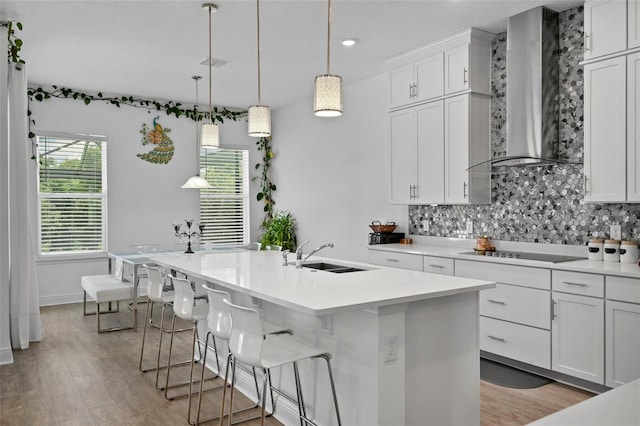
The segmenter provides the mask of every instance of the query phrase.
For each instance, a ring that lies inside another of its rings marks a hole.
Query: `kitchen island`
[[[291,328],[297,338],[324,348],[331,353],[343,425],[478,425],[480,420],[479,400],[478,291],[494,287],[491,282],[338,261],[333,262],[358,267],[361,271],[340,274],[306,268],[297,269],[292,265],[283,266],[281,252],[242,251],[168,256],[159,256],[151,261],[230,291],[234,302],[255,307],[268,322]],[[336,424],[326,374],[321,363],[310,361],[300,366],[307,411],[319,425]],[[277,402],[276,417],[286,424],[297,424],[296,409],[284,399]],[[274,384],[293,393],[293,380],[288,368],[273,374]],[[247,378],[246,389],[252,389]]]

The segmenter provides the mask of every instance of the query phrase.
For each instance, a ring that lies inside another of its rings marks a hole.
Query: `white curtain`
[[[9,279],[11,345],[13,349],[27,349],[30,341],[41,341],[41,323],[39,309],[36,263],[37,231],[36,189],[36,162],[32,160],[33,150],[31,141],[28,137],[27,96],[27,82],[25,65],[19,66],[10,63],[8,73],[8,122],[9,182]]]
[[[7,92],[8,76],[8,59],[6,55],[8,44],[5,32],[7,28],[0,23],[0,364],[13,363],[10,335],[9,271],[10,267],[9,256],[9,180],[8,169],[9,165],[8,134],[8,96]]]

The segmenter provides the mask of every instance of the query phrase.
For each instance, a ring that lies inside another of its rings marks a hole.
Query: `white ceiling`
[[[0,19],[21,21],[25,28],[17,35],[25,42],[20,56],[26,61],[30,84],[55,85],[90,91],[141,96],[154,99],[168,99],[193,104],[195,100],[195,86],[191,76],[201,75],[199,103],[208,103],[208,68],[200,64],[208,55],[208,15],[201,7],[203,1],[186,0],[176,1],[95,1],[4,1],[0,2]],[[560,12],[583,2],[574,0],[398,0],[378,1],[332,0],[331,73],[342,75],[345,86],[386,70],[384,60],[473,26],[495,33],[505,31],[507,17],[543,4]],[[261,0],[262,102],[274,108],[312,97],[314,76],[326,73],[327,0]],[[213,17],[213,57],[232,61],[227,66],[213,69],[213,104],[244,109],[257,101],[256,0],[214,0],[220,10]],[[342,47],[340,40],[347,37],[357,37],[361,43],[351,48]]]

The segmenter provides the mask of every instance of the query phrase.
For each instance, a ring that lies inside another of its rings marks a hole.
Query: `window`
[[[39,249],[41,255],[70,254],[103,252],[105,248],[106,234],[106,139],[102,137],[78,137],[38,136],[39,175],[38,186],[39,228]]]
[[[249,233],[249,190],[248,167],[248,150],[221,149],[216,151],[203,150],[200,158],[201,174],[210,184],[212,188],[200,190],[200,223],[205,225],[201,241],[215,245],[248,245]]]

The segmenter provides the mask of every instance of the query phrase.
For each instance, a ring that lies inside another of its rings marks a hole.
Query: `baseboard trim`
[[[83,293],[82,292],[76,293],[65,294],[46,296],[39,296],[39,305],[44,306],[61,305],[66,304],[79,303],[83,301]]]
[[[505,357],[484,351],[480,351],[480,357],[506,365],[544,377],[548,378],[567,385],[594,393],[602,393],[612,389],[607,386],[592,382],[565,374],[543,368]]]
[[[10,348],[3,348],[1,349],[0,350],[0,365],[4,365],[13,364],[14,361],[13,356],[12,349]]]

